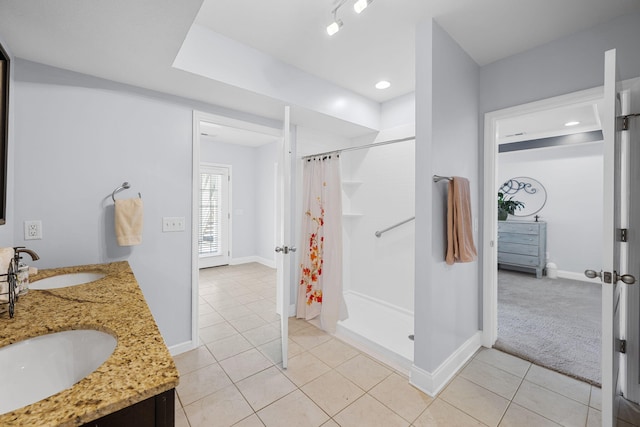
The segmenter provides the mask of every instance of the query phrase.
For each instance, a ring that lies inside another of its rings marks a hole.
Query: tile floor
[[[176,426],[205,426],[343,426],[391,427],[398,426],[601,426],[599,389],[492,349],[482,349],[434,400],[410,385],[406,377],[304,321],[293,319],[289,321],[289,368],[281,369],[279,319],[275,313],[275,271],[256,263],[202,270],[200,274],[200,347],[174,357],[181,375],[176,402]],[[636,412],[625,411],[618,425],[623,427],[640,425]]]

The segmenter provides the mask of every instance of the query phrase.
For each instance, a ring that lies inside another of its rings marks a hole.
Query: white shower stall
[[[370,353],[401,371],[408,372],[413,362],[414,304],[414,260],[415,232],[413,218],[415,214],[415,140],[410,140],[344,152],[341,155],[343,203],[343,238],[344,294],[350,318],[338,323],[337,336]],[[394,227],[377,237],[375,232]]]

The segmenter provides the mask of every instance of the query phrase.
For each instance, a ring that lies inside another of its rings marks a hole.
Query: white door
[[[201,163],[200,168],[199,208],[198,248],[199,264],[199,269],[229,264],[230,254],[229,240],[230,236],[230,167]]]
[[[629,286],[627,300],[628,307],[627,312],[626,336],[627,342],[627,392],[624,396],[629,400],[640,403],[640,286]],[[636,166],[630,169],[629,226],[629,251],[628,255],[629,263],[628,273],[634,275],[637,279],[640,275],[640,243],[638,239],[640,235],[640,169]],[[640,165],[640,135],[639,131],[640,117],[630,117],[628,121],[629,131],[623,132],[627,138],[622,142],[628,144],[629,152],[629,165]],[[629,90],[624,92],[628,99],[629,109],[623,111],[623,115],[640,113],[640,78],[636,78],[630,86]]]
[[[622,201],[628,199],[628,174],[624,173],[628,168],[622,167],[629,160],[623,158],[621,129],[617,126],[617,118],[620,114],[621,107],[617,80],[616,51],[610,50],[605,53],[605,71],[604,102],[602,120],[603,133],[605,145],[604,150],[604,190],[603,259],[600,273],[587,270],[586,274],[591,277],[597,275],[601,277],[602,282],[602,426],[615,426],[617,418],[618,377],[621,356],[618,345],[620,324],[620,309],[626,304],[621,298],[624,294],[624,283],[627,265],[627,243],[622,243],[618,237],[620,229],[625,228],[628,221],[628,203]]]
[[[293,244],[293,238],[291,222],[292,196],[292,181],[291,177],[292,155],[292,145],[290,135],[290,107],[286,106],[284,111],[283,134],[281,139],[278,166],[277,211],[277,246],[275,246],[277,271],[277,310],[280,315],[281,323],[282,361],[283,368],[287,368],[288,356],[288,324],[291,282],[291,268],[296,248]]]

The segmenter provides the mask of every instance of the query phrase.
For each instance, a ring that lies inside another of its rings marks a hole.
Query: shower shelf
[[[345,180],[347,181],[342,181],[342,189],[344,196],[346,196],[345,202],[343,204],[343,208],[349,210],[350,208],[350,203],[349,199],[362,183],[362,181]],[[343,218],[359,218],[363,216],[363,213],[353,212],[343,212],[342,214]]]
[[[348,197],[351,197],[356,191],[362,183],[361,181],[343,181],[342,184],[342,189],[343,193]]]

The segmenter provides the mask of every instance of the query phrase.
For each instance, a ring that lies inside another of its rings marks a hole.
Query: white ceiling
[[[235,0],[231,1],[205,0],[196,18],[197,23],[269,54],[296,67],[377,101],[382,102],[413,91],[415,83],[415,24],[433,17],[452,36],[479,65],[484,65],[586,28],[640,8],[640,2],[633,0],[428,0],[376,0],[358,16],[353,9],[354,0],[350,0],[339,9],[338,16],[345,24],[335,36],[327,35],[325,28],[332,20],[331,11],[337,0],[314,0],[310,1],[290,0]],[[383,91],[375,89],[374,84],[381,79],[390,80],[392,87]]]
[[[121,0],[99,1],[75,0],[3,0],[0,4],[0,36],[14,56],[33,61],[173,95],[180,96],[273,119],[280,119],[283,102],[173,68],[172,64],[192,23],[197,22],[217,32],[265,52],[284,62],[374,100],[382,102],[414,90],[415,24],[432,17],[481,65],[503,58],[622,15],[640,10],[640,2],[636,0],[450,0],[376,0],[360,15],[354,14],[350,0],[340,9],[339,16],[344,22],[342,30],[331,38],[325,32],[334,0],[180,0]],[[371,130],[306,112],[294,112],[294,118],[318,128],[333,127],[332,131],[347,136],[354,136]],[[384,92],[372,87],[381,78],[390,80],[393,86]]]
[[[498,143],[502,144],[515,142],[583,132],[588,132],[602,129],[599,115],[602,107],[599,102],[579,103],[574,105],[555,108],[539,112],[531,113],[500,120],[498,124]],[[580,123],[573,126],[564,126],[569,121],[576,121]]]

